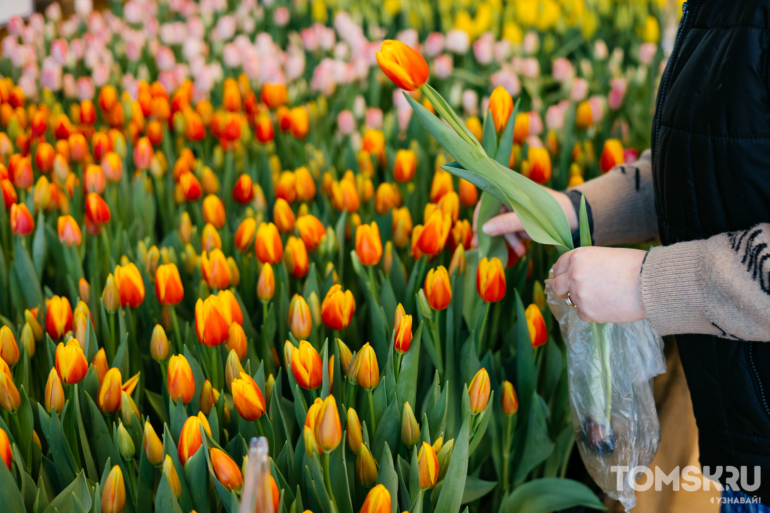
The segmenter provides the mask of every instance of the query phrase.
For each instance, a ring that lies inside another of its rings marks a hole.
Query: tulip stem
[[[509,483],[509,461],[510,455],[511,435],[513,415],[507,415],[505,434],[504,450],[503,455],[503,491],[507,490]]]
[[[178,321],[174,306],[169,307],[171,314],[173,325],[177,346],[178,354],[183,354],[183,344],[181,338],[181,333],[179,327]]]
[[[331,483],[330,471],[330,467],[329,463],[330,459],[330,454],[325,452],[321,454],[321,460],[323,468],[324,478],[328,494],[333,505],[335,501],[333,494]]]
[[[257,419],[254,421],[257,428],[258,432],[261,437],[265,437],[264,429],[263,428],[259,419]]]
[[[482,321],[481,326],[479,330],[476,347],[477,351],[476,353],[479,358],[482,354],[484,338],[486,324],[487,324],[490,308],[491,303],[485,302],[484,312]]]
[[[436,322],[432,316],[429,320],[429,324],[431,331],[431,337],[433,340],[433,344],[438,354],[439,363],[443,363],[443,353],[441,345],[440,334],[437,321]],[[435,311],[436,318],[440,315],[440,311]]]
[[[114,312],[109,314],[110,334],[110,340],[109,355],[111,361],[115,355],[115,316]]]
[[[375,304],[379,304],[379,300],[377,288],[376,284],[377,284],[374,273],[373,266],[368,266],[367,268],[371,285],[371,291],[373,296],[375,300]]]
[[[368,403],[369,407],[370,418],[371,426],[371,433],[373,436],[376,431],[375,411],[374,408],[373,394],[372,390],[367,390]]]

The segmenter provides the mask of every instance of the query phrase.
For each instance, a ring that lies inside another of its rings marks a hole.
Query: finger
[[[514,250],[519,257],[523,256],[526,252],[526,247],[520,240],[518,234],[514,233],[507,233],[503,235],[503,236],[512,249]]]
[[[517,214],[513,212],[499,215],[489,220],[483,225],[482,229],[485,234],[492,236],[501,235],[507,233],[513,233],[523,231],[523,228]]]
[[[567,273],[562,273],[562,274],[553,279],[553,290],[555,297],[566,298],[568,293],[569,293],[570,281]]]
[[[558,277],[562,274],[566,273],[569,268],[571,258],[575,251],[576,250],[572,250],[562,255],[553,266],[553,273],[554,277]]]
[[[471,242],[471,247],[473,248],[478,247],[478,237],[476,233],[474,232]]]
[[[474,237],[477,230],[477,226],[479,211],[480,211],[481,201],[478,201],[474,209],[472,227],[474,233]]]

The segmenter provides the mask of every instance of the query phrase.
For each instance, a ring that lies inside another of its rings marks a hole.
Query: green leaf
[[[590,225],[588,220],[586,202],[584,194],[581,194],[580,210],[579,215],[580,241],[581,247],[588,247],[592,246],[592,243],[590,229]]]
[[[377,426],[372,445],[372,450],[375,460],[379,460],[386,446],[392,445],[393,447],[397,446],[400,437],[401,421],[400,412],[398,409],[398,401],[391,401],[381,418]]]
[[[346,444],[342,442],[330,456],[330,474],[332,476],[332,489],[336,504],[339,513],[354,513],[348,480],[346,458]]]
[[[442,487],[436,508],[436,511],[449,513],[458,512],[462,503],[462,499],[464,491],[468,468],[470,419],[464,421],[455,442],[451,459]]]
[[[479,244],[478,249],[479,259],[486,257],[491,258],[495,257],[499,258],[504,266],[507,264],[507,259],[508,255],[505,241],[502,236],[491,236],[486,234],[483,230],[479,229],[477,233]],[[499,215],[502,202],[490,194],[482,193],[477,221],[477,225],[480,229],[487,221],[496,216]]]
[[[43,306],[44,300],[37,271],[31,258],[26,248],[22,242],[22,238],[16,235],[15,254],[15,268],[20,284],[24,284],[21,288],[26,304],[28,308],[39,307]]]
[[[417,382],[419,367],[419,359],[421,348],[421,342],[423,327],[423,323],[420,323],[414,335],[408,351],[403,355],[396,388],[396,393],[399,400],[399,411],[402,411],[404,403],[407,402],[415,409],[416,403]]]
[[[389,491],[391,498],[391,513],[397,513],[398,509],[398,476],[393,465],[393,460],[391,452],[387,444],[386,444],[382,451],[382,456],[379,460],[379,466],[377,482],[378,484],[382,484]]]
[[[515,120],[519,110],[521,98],[517,98],[514,108],[506,124],[506,126],[502,135],[500,144],[495,155],[495,160],[504,166],[508,167],[513,146],[513,140],[515,125]]]
[[[38,213],[37,224],[32,244],[32,253],[34,265],[37,275],[41,276],[47,255],[47,246],[45,232],[45,218],[42,210]]]
[[[396,299],[401,298],[406,298],[407,281],[404,272],[404,268],[397,251],[395,249],[392,251],[393,259],[389,277]]]
[[[137,512],[147,512],[151,511],[152,503],[152,498],[154,483],[154,467],[147,458],[144,449],[139,449],[140,457],[137,488]]]
[[[49,445],[58,476],[60,485],[68,485],[74,480],[79,469],[75,462],[74,457],[65,437],[59,417],[52,409],[51,420],[49,424]],[[110,438],[109,444],[112,445]]]
[[[74,513],[77,511],[72,498],[75,497],[86,511],[90,511],[92,504],[92,500],[85,476],[85,472],[81,471],[73,482],[68,486],[55,498],[51,502],[46,509],[44,513]]]
[[[598,510],[607,510],[599,499],[588,487],[574,480],[558,478],[543,478],[525,483],[518,487],[504,499],[500,507],[500,513],[545,513],[580,506]]]
[[[535,391],[535,384],[536,374],[533,353],[523,304],[517,290],[515,293],[515,300],[517,316],[516,330],[512,329],[508,336],[516,336],[516,389],[519,399],[518,419],[529,419],[533,395]],[[512,474],[514,474],[525,448],[528,427],[529,423],[520,421],[517,425],[514,436],[512,451],[514,455]]]
[[[155,503],[155,511],[161,513],[182,513],[182,511],[172,488],[165,475],[166,474],[161,474],[161,479],[158,488]]]
[[[168,455],[171,459],[177,473],[180,478],[181,490],[181,494],[179,498],[180,505],[184,511],[190,511],[193,507],[189,488],[186,479],[181,479],[181,476],[185,475],[184,471],[184,467],[179,460],[177,447],[166,424],[164,426],[163,445],[164,455]]]
[[[199,513],[208,513],[209,509],[208,484],[209,472],[206,456],[206,451],[202,446],[194,455],[189,458],[184,466],[184,477],[190,489],[190,493],[194,508]]]
[[[487,155],[492,156],[497,154],[498,146],[497,135],[493,117],[488,110],[484,118],[483,128],[482,145]]]
[[[473,476],[468,476],[466,480],[465,486],[462,498],[462,503],[465,504],[476,500],[484,496],[493,490],[496,486],[498,482],[485,481]]]
[[[9,468],[4,464],[0,464],[0,501],[2,501],[3,511],[16,512],[26,512],[24,499]]]
[[[546,420],[546,416],[548,412],[548,408],[544,401],[537,393],[533,393],[531,407],[529,411],[529,415],[528,422],[522,422],[526,427],[526,442],[521,459],[514,475],[514,483],[519,483],[526,478],[527,474],[538,465],[547,459],[553,450],[555,445],[551,440],[548,433],[548,426]]]

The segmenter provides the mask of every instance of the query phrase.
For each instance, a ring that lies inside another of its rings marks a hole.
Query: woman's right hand
[[[522,239],[528,240],[530,238],[524,229],[516,213],[503,206],[500,214],[488,220],[481,228],[485,234],[492,236],[502,235],[518,256],[523,256],[526,252],[526,246],[522,243]],[[572,202],[567,194],[546,188],[549,193],[554,197],[562,208],[567,218],[571,232],[577,230],[579,225],[577,213]],[[478,245],[477,224],[480,202],[479,200],[474,211],[473,224],[474,237],[472,242],[474,247]]]

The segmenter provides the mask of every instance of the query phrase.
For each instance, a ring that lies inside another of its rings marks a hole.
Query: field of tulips
[[[442,117],[451,131],[523,177],[557,189],[578,184],[636,156],[649,142],[652,100],[664,57],[659,41],[665,8],[650,1],[536,0],[465,2],[334,1],[114,0],[105,12],[92,12],[90,0],[75,0],[76,15],[64,19],[57,3],[31,18],[10,20],[0,56],[0,332],[0,501],[7,512],[238,512],[242,495],[257,488],[258,511],[348,513],[495,511],[546,512],[575,506],[604,507],[587,485],[565,477],[575,438],[570,418],[564,344],[544,298],[543,281],[559,253],[550,245],[474,234],[474,210],[480,225],[499,211],[500,203],[452,173],[452,158],[413,113]],[[248,445],[253,437],[267,438],[269,481],[251,483]]]

